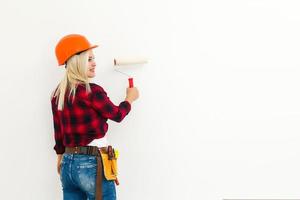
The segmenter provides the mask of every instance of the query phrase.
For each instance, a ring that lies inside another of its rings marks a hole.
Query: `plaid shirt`
[[[94,83],[90,83],[91,93],[87,93],[84,85],[78,84],[74,101],[72,104],[72,96],[68,102],[67,99],[69,92],[66,92],[63,111],[57,110],[56,97],[53,97],[51,101],[53,117],[55,145],[54,148],[57,154],[63,154],[66,146],[70,147],[81,146],[85,146],[90,143],[94,139],[104,137],[108,129],[107,119],[109,119],[120,123],[131,110],[131,104],[127,101],[123,101],[117,106],[112,103],[102,87]]]

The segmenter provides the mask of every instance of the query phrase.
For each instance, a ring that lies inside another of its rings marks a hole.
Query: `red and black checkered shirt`
[[[66,147],[84,146],[90,143],[92,140],[104,137],[108,129],[107,119],[109,119],[120,123],[131,110],[131,104],[127,101],[123,101],[117,106],[112,103],[102,87],[90,82],[91,92],[87,94],[85,84],[79,84],[77,87],[74,101],[72,103],[72,94],[68,101],[69,92],[67,91],[65,96],[64,107],[62,111],[58,110],[56,102],[56,96],[51,99],[53,117],[55,144],[54,149],[57,154],[63,154]]]

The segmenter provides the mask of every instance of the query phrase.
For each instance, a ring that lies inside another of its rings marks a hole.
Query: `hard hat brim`
[[[80,52],[80,53],[91,49],[93,49],[98,47],[98,45],[92,45],[92,46]],[[66,62],[63,62],[63,63],[59,63],[59,65],[58,66],[62,66],[66,64]],[[72,55],[70,56],[69,58],[66,59],[66,61],[67,61],[70,57],[74,56]],[[74,54],[75,55],[75,54]]]

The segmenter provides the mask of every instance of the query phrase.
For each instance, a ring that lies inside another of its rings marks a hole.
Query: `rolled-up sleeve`
[[[123,101],[117,106],[113,103],[111,101],[107,95],[107,94],[103,89],[103,88],[97,85],[93,88],[92,95],[92,107],[103,117],[112,120],[116,122],[121,122],[130,111],[131,109],[131,104],[127,101]]]
[[[63,154],[65,151],[65,147],[63,143],[63,134],[61,122],[58,109],[57,110],[57,105],[55,103],[55,99],[52,99],[51,103],[52,107],[53,120],[54,130],[54,134],[55,144],[54,149],[56,152],[56,154]]]

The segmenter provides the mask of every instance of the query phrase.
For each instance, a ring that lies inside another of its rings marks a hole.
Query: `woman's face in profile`
[[[88,78],[92,78],[95,77],[96,73],[95,75],[95,66],[96,68],[95,58],[92,50],[90,50],[88,54],[88,65],[87,74]]]

